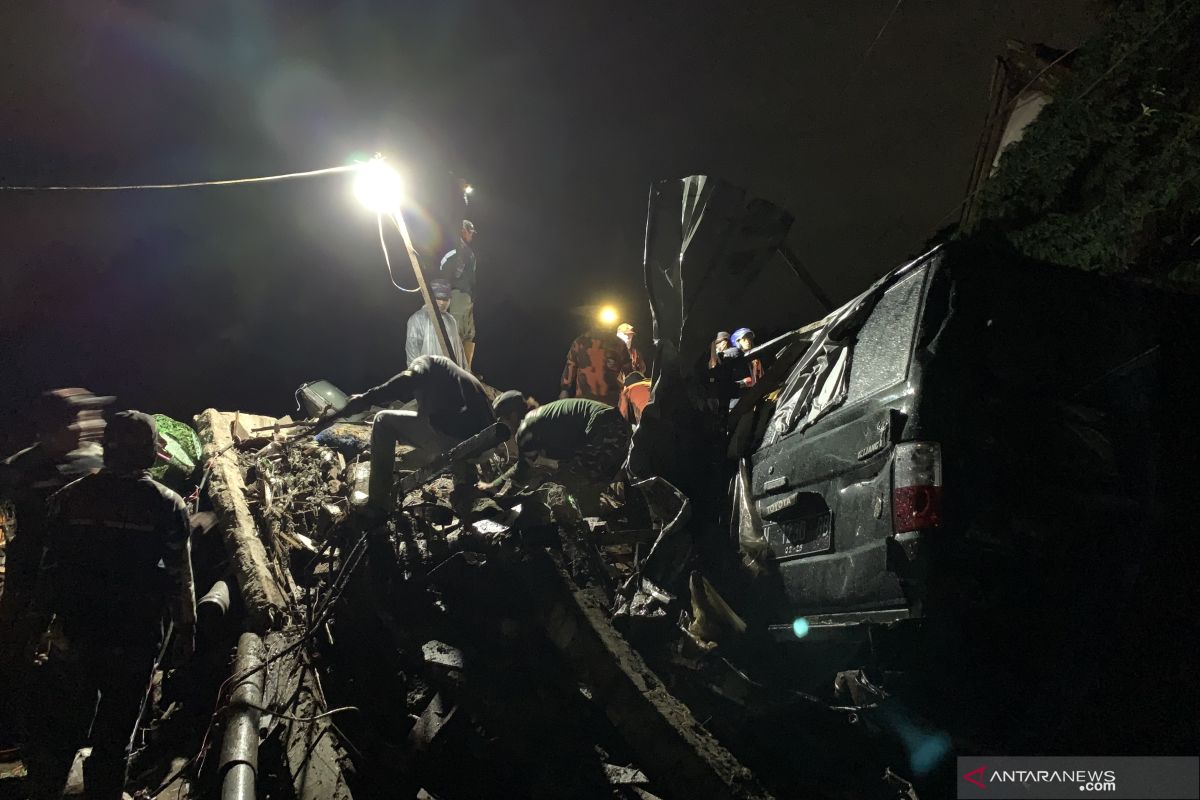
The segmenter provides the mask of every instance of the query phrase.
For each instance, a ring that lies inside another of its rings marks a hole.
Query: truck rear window
[[[823,331],[797,365],[780,395],[776,409],[764,436],[763,445],[770,445],[783,436],[807,427],[832,410],[880,391],[906,379],[925,278],[929,266],[923,265],[896,282],[879,296],[873,306],[862,312],[865,317],[856,330],[851,329],[841,334],[842,342],[828,341]],[[852,317],[831,324],[855,324]],[[843,307],[851,313],[861,302]]]
[[[921,268],[890,287],[878,301],[870,316],[858,332],[851,356],[849,384],[845,403],[850,404],[906,379],[923,283],[927,270]]]

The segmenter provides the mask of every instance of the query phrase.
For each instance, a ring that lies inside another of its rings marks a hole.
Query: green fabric
[[[542,451],[549,457],[556,459],[570,458],[588,441],[588,434],[596,420],[606,413],[616,411],[612,406],[587,398],[569,398],[552,401],[533,410],[524,418],[517,432],[516,439],[520,452]]]
[[[148,472],[155,480],[164,481],[171,474],[179,478],[185,478],[191,475],[202,460],[202,447],[196,432],[188,425],[161,414],[155,414],[154,419],[161,441],[166,443],[160,445],[159,450],[171,456],[171,462],[165,462],[160,459]]]

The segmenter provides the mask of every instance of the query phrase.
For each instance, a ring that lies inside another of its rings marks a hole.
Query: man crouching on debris
[[[416,400],[416,410],[384,410],[375,415],[371,437],[371,464],[368,507],[373,513],[384,514],[391,512],[396,443],[402,443],[416,448],[407,460],[414,466],[424,466],[440,454],[489,427],[495,422],[493,411],[482,385],[475,377],[446,357],[425,354],[413,360],[407,369],[378,386],[352,397],[341,411],[322,420],[322,426],[362,412],[373,406]],[[456,488],[475,484],[474,464],[460,464],[452,467]]]
[[[482,490],[495,490],[508,481],[514,488],[534,487],[547,480],[562,484],[576,500],[585,516],[599,513],[601,493],[616,477],[626,457],[631,435],[629,425],[614,407],[589,399],[574,398],[553,401],[530,411],[521,422],[516,435],[519,458],[516,464],[495,481],[479,485]]]
[[[88,798],[121,798],[125,782],[128,748],[162,643],[164,609],[175,622],[176,662],[190,657],[195,616],[187,556],[188,514],[182,498],[144,473],[155,463],[157,434],[153,417],[134,411],[115,413],[103,431],[104,469],[67,485],[49,499],[47,543],[36,587],[37,606],[54,620],[41,645],[32,683],[39,710],[29,718],[30,747],[27,760],[33,798],[59,797],[76,750],[87,742],[90,723],[92,752],[82,768]]]

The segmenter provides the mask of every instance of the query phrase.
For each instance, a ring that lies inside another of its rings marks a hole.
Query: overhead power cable
[[[352,164],[307,171],[266,176],[244,178],[174,183],[111,185],[16,186],[10,185],[0,185],[0,191],[25,192],[54,191],[118,191],[175,189],[236,185],[281,181],[354,171],[360,168],[361,164]]]
[[[44,192],[49,191],[64,192],[77,191],[82,192],[113,191],[154,190],[196,188],[274,182],[350,172],[360,168],[363,164],[355,164],[284,174],[234,179],[168,183],[108,185],[64,185],[44,186],[22,185],[0,185],[0,191],[17,192]],[[395,279],[383,232],[381,215],[378,221],[380,242],[391,283],[399,290],[406,293],[419,293],[419,288],[410,289],[402,286]]]
[[[896,13],[902,4],[903,0],[898,0],[893,7],[872,41],[864,53],[859,63],[850,74],[847,80],[847,87],[866,64],[872,52],[881,39]]]
[[[388,249],[385,240],[382,222],[383,214],[377,214],[377,222],[379,234],[379,240],[387,268],[390,281],[394,287],[403,292],[408,293],[416,293],[420,291],[419,287],[409,289],[400,285],[396,280],[393,272]]]

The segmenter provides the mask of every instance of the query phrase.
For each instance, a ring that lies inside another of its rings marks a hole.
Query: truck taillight
[[[942,460],[940,444],[933,442],[910,442],[897,445],[894,449],[892,503],[893,531],[898,533],[941,527],[942,522]]]

